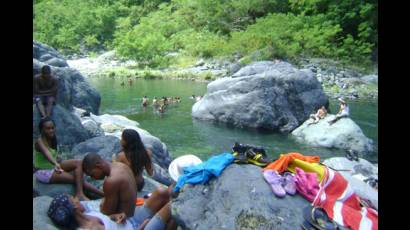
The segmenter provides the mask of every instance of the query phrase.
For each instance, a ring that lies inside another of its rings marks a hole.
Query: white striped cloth
[[[341,226],[348,227],[354,230],[378,230],[378,212],[372,208],[366,207],[361,207],[359,198],[353,191],[346,180],[341,174],[326,167],[324,179],[322,181],[319,185],[320,189],[313,202],[312,205],[320,207],[324,209],[329,217]]]

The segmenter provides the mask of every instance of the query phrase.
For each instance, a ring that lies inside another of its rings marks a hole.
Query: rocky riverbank
[[[60,146],[64,146],[64,154],[63,158],[70,159],[75,158],[79,159],[83,158],[86,153],[93,152],[100,154],[104,159],[111,161],[113,154],[120,152],[120,145],[119,143],[121,134],[124,129],[134,129],[138,131],[145,146],[152,150],[154,166],[154,174],[153,179],[163,184],[167,185],[171,183],[171,179],[168,174],[167,169],[171,160],[171,155],[168,151],[165,143],[145,130],[140,128],[138,122],[130,120],[122,116],[105,114],[98,115],[100,103],[100,95],[85,79],[80,72],[68,66],[65,59],[54,49],[46,45],[33,41],[33,76],[38,73],[43,65],[47,64],[51,66],[52,72],[57,78],[59,84],[56,105],[53,110],[52,118],[56,125],[56,134]],[[33,103],[33,141],[40,135],[37,127],[40,120],[40,116],[35,105]],[[46,187],[55,185],[43,185]]]
[[[148,78],[146,79],[157,78],[162,78],[190,80],[210,82],[210,81],[235,74],[238,70],[246,65],[242,59],[238,58],[234,61],[210,59],[209,60],[199,59],[187,67],[171,67],[164,69],[139,69],[137,62],[126,60],[122,60],[116,56],[114,51],[108,51],[96,57],[82,57],[77,59],[67,60],[68,65],[79,70],[83,75],[92,77],[92,76],[125,77]],[[378,98],[378,74],[377,69],[371,74],[365,74],[362,70],[346,67],[336,62],[326,59],[317,59],[313,58],[299,61],[297,65],[299,68],[311,70],[316,78],[321,83],[324,90],[327,95],[332,98],[344,97],[350,99],[372,99],[374,100]]]
[[[59,83],[58,98],[53,117],[57,125],[57,137],[60,143],[68,147],[64,157],[80,159],[88,152],[96,152],[107,160],[111,160],[114,154],[120,152],[119,139],[122,131],[127,128],[135,129],[140,133],[143,143],[153,151],[154,175],[151,179],[145,175],[146,184],[140,196],[153,191],[156,187],[168,185],[171,181],[167,168],[172,159],[165,143],[140,127],[138,123],[118,115],[98,114],[100,99],[99,93],[88,83],[80,72],[70,67],[57,51],[45,45],[33,41],[33,76],[45,64],[51,65],[53,73],[57,75]],[[172,203],[172,214],[182,229],[299,229],[303,220],[302,211],[310,203],[298,195],[279,199],[274,196],[272,190],[263,178],[260,168],[253,165],[240,165],[232,164],[226,168],[219,178],[214,178],[207,184],[194,186],[188,185],[184,186],[180,194]],[[228,122],[244,118],[245,122],[240,121],[245,128],[248,124],[255,123],[285,132],[289,132],[304,122],[309,113],[317,106],[328,103],[328,99],[313,70],[299,69],[286,62],[274,63],[268,62],[251,64],[241,69],[237,65],[234,70],[220,76],[233,76],[230,78],[220,79],[208,85],[211,92],[193,107],[225,103],[223,108],[208,111],[205,115],[217,117]],[[350,162],[343,158],[326,159],[325,164],[337,169],[348,169],[349,171],[343,174],[357,193],[371,201],[377,207],[378,202],[377,191],[364,182],[362,178],[378,177],[377,167],[362,159],[357,162]],[[46,212],[53,196],[61,192],[74,193],[73,185],[42,184],[33,179],[33,188],[41,195],[33,199],[33,229],[57,229],[47,216]],[[40,118],[33,104],[33,139],[38,137],[37,125]],[[208,68],[205,61],[194,66],[199,72]],[[88,181],[101,188],[102,181],[93,180],[87,177]],[[242,104],[227,103],[233,97]],[[272,121],[276,122],[274,127],[269,125]],[[227,86],[232,90],[221,90]],[[277,98],[277,101],[272,101],[268,98]],[[250,116],[246,116],[247,112],[252,112]],[[234,116],[235,112],[242,116]]]

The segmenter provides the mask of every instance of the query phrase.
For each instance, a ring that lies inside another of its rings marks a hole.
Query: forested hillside
[[[160,67],[201,57],[227,58],[242,57],[245,62],[256,53],[259,60],[278,58],[294,61],[300,58],[329,58],[348,64],[367,66],[377,63],[378,31],[378,5],[377,0],[207,0],[63,0],[33,0],[33,19],[34,39],[54,47],[65,54],[115,49],[119,55],[155,67]]]

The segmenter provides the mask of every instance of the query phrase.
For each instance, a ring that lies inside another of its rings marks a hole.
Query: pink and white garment
[[[324,209],[329,217],[337,223],[343,226],[348,227],[354,230],[378,230],[378,213],[376,210],[366,207],[361,207],[359,197],[355,194],[345,178],[339,173],[326,167],[324,179],[320,184],[320,189],[312,204],[320,207]]]

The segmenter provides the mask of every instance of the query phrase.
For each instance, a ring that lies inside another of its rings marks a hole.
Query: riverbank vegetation
[[[211,0],[33,0],[34,13],[33,17],[34,39],[54,47],[65,54],[92,52],[113,49],[122,57],[135,60],[142,65],[153,67],[168,67],[174,65],[185,66],[193,63],[196,58],[212,58],[239,59],[244,64],[257,60],[267,60],[278,58],[296,62],[302,58],[329,58],[348,65],[354,64],[363,67],[368,67],[377,63],[378,36],[378,2],[374,0],[348,0],[344,1],[328,0],[290,0],[286,1],[274,0],[229,0],[225,1]]]

